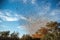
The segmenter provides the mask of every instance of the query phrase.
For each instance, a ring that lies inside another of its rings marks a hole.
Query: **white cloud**
[[[0,12],[0,16],[2,14],[1,10]]]
[[[31,3],[34,4],[36,3],[36,0],[32,0]]]
[[[5,17],[5,20],[8,21],[18,21],[18,20],[15,16],[14,18],[12,17]]]
[[[1,19],[0,22],[2,22]]]
[[[56,9],[54,10],[50,13],[50,18],[52,21],[56,21],[60,20],[60,10]]]
[[[24,28],[24,26],[19,26],[16,28],[20,28],[18,29],[23,28]]]
[[[49,14],[54,16],[56,15],[59,15],[60,14],[60,10],[56,9],[55,9]]]
[[[8,1],[13,3],[16,2],[21,2],[25,4],[30,3],[35,4],[36,2],[36,0],[10,0]]]
[[[11,12],[10,11],[6,11],[5,14],[7,16],[12,16]]]
[[[21,15],[17,14],[14,15],[19,19],[27,20],[27,18]]]
[[[13,2],[11,3],[18,2],[27,3],[28,0],[9,0],[9,2]]]
[[[23,0],[23,3],[27,3],[27,0]]]
[[[22,19],[22,20],[26,20],[27,18],[21,15],[16,13],[14,15],[13,11],[11,14],[8,10],[8,12],[4,11],[5,12],[0,12],[0,18],[4,21],[18,21]],[[12,14],[13,12],[13,16]]]
[[[21,26],[17,26],[16,28],[21,30],[25,30],[26,32],[26,27],[23,25],[19,25]]]
[[[36,7],[35,11],[36,10],[37,10],[37,14],[40,16],[42,16],[46,14],[50,11],[51,7],[51,4],[49,3],[44,4],[40,3],[43,5],[39,6],[38,4],[35,5]]]

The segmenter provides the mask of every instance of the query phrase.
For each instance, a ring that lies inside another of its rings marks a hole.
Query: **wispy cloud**
[[[36,0],[32,0],[31,3],[34,4],[36,3]]]
[[[53,16],[58,15],[60,14],[60,9],[56,9],[52,10],[53,11],[49,14]]]
[[[19,25],[21,26],[17,26],[18,29],[25,30],[25,26],[23,25]]]
[[[0,18],[4,21],[17,21],[22,20],[20,19],[26,20],[26,17],[25,17],[21,15],[16,13],[15,14],[11,14],[10,12],[3,11],[5,12],[0,12]],[[13,13],[13,12],[12,11],[12,13]]]
[[[59,17],[60,13],[60,9],[56,9],[52,10],[52,12],[48,15],[51,17],[49,17],[52,21],[56,21],[60,20],[60,15]]]
[[[0,19],[0,24],[2,22]]]
[[[26,4],[28,0],[22,0],[24,4],[25,3]]]
[[[23,3],[27,3],[28,2],[34,4],[36,3],[36,0],[23,0]]]
[[[11,2],[21,2],[25,4],[29,2],[30,3],[35,4],[36,0],[8,0]]]
[[[3,17],[4,19],[2,20],[9,21],[16,21],[20,20],[15,17],[8,17],[7,16]]]

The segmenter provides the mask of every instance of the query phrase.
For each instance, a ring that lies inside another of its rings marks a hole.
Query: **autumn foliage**
[[[50,21],[52,22],[48,22],[46,25],[46,27],[41,27],[41,28],[36,31],[38,32],[35,32],[35,33],[31,35],[27,35],[27,34],[22,36],[20,39],[19,35],[18,37],[19,33],[14,32],[10,34],[10,31],[6,31],[0,32],[0,40],[60,40],[60,30],[59,32],[60,29],[58,28],[60,25],[60,23],[54,22]]]

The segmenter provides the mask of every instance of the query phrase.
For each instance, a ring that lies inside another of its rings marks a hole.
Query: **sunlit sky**
[[[60,0],[0,0],[0,31],[8,31],[8,30],[11,31],[11,33],[15,31],[15,32],[19,32],[20,33],[20,35],[23,35],[23,34],[29,34],[30,32],[29,31],[33,31],[30,33],[35,32],[37,30],[37,26],[36,25],[39,25],[38,28],[40,27],[40,24],[36,20],[40,20],[39,22],[41,22],[41,20],[45,21],[45,22],[42,22],[42,25],[44,25],[44,24],[46,21],[52,20],[52,21],[57,21],[57,22],[60,22]],[[33,27],[34,26],[34,21],[36,24],[35,26],[36,26],[35,28]],[[36,29],[36,30],[35,30]]]

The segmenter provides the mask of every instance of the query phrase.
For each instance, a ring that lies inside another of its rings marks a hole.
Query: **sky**
[[[15,31],[15,32],[19,32],[20,36],[22,36],[24,34],[32,34],[36,32],[40,27],[45,27],[46,23],[50,21],[55,21],[60,22],[60,0],[0,0],[0,31],[10,31],[11,33]]]

